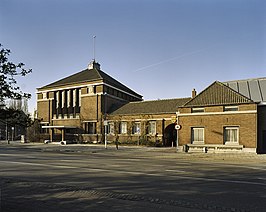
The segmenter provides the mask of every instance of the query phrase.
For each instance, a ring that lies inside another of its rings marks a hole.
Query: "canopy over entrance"
[[[50,129],[50,140],[52,143],[54,134],[54,129],[59,129],[61,132],[61,141],[64,141],[65,139],[65,130],[68,129],[75,129],[78,127],[74,126],[70,126],[59,125],[55,126],[42,126],[43,129]]]

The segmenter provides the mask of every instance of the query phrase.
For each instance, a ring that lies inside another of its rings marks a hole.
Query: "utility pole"
[[[106,119],[106,100],[107,94],[105,91],[104,96],[104,135],[105,145],[105,149],[107,149],[107,131],[108,121]]]
[[[179,149],[179,134],[178,136],[179,131],[181,128],[181,126],[179,124],[179,112],[180,111],[176,112],[176,125],[175,126],[177,138],[176,136],[176,150],[178,153]]]
[[[7,144],[9,144],[8,135],[8,129],[7,118],[6,121],[6,136]]]

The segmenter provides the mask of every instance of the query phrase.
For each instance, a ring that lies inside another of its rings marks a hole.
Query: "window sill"
[[[237,145],[235,146],[239,145],[239,142],[225,142],[225,145]]]

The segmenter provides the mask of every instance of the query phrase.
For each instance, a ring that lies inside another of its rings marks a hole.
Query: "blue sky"
[[[93,36],[95,35],[96,50],[95,51],[96,59],[101,65],[102,70],[142,95],[145,100],[187,97],[191,95],[191,90],[194,88],[199,92],[215,80],[222,81],[262,77],[266,77],[266,2],[262,0],[0,0],[0,43],[12,51],[10,59],[14,62],[24,62],[27,68],[33,68],[33,73],[19,80],[19,84],[23,91],[32,93],[33,97],[29,102],[29,107],[31,111],[36,107],[35,89],[85,69],[87,65],[93,58]]]

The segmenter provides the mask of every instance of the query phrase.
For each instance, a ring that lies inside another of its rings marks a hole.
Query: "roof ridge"
[[[148,100],[139,101],[135,102],[129,102],[132,103],[136,103],[151,102],[166,101],[173,100],[177,100],[188,99],[192,97],[183,97],[181,98],[176,98],[162,99]]]
[[[245,101],[254,102],[253,100],[236,91],[223,83],[218,81],[214,81],[213,83],[206,88],[193,98],[189,101],[183,105],[184,107],[189,106],[194,106],[192,105],[194,104],[190,105],[191,102],[196,101],[203,95],[203,93],[207,92],[210,88],[211,87],[215,85],[216,84],[222,87],[227,89],[235,95],[236,95],[245,99]],[[203,105],[207,103],[201,103]],[[207,105],[213,105],[208,103]],[[221,104],[226,104],[224,103],[218,103]]]
[[[97,73],[101,79],[104,79],[102,75],[101,75],[99,71],[103,72],[103,71],[96,69],[98,68],[93,68]]]
[[[199,96],[206,90],[210,87],[217,82],[220,82],[216,80],[217,81],[215,81],[207,87],[200,92],[198,93],[200,94],[198,94],[193,98],[184,104],[183,106],[185,106],[191,102],[192,101]]]
[[[82,72],[88,71],[88,69],[84,69],[78,72],[76,72],[66,77],[64,77],[60,78],[60,79],[48,84],[38,88],[36,89],[40,89],[48,87],[52,87],[55,85],[53,84],[60,83],[59,84],[55,86],[59,86],[63,84],[70,84],[72,83],[63,83],[61,84],[60,82],[64,80],[68,79],[81,73]]]

